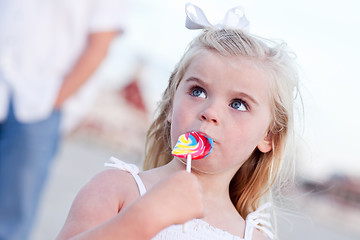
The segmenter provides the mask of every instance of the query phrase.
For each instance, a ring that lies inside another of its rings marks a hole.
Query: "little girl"
[[[275,239],[270,223],[269,205],[273,183],[278,178],[284,159],[284,153],[289,137],[293,130],[293,93],[297,85],[297,73],[292,60],[283,44],[278,44],[253,36],[241,29],[214,26],[203,26],[205,29],[191,43],[170,77],[168,86],[165,91],[159,106],[159,113],[148,131],[144,172],[139,173],[137,167],[112,158],[109,165],[119,169],[107,170],[94,177],[79,193],[74,202],[64,226],[57,239],[240,239]],[[205,136],[213,139],[214,146],[211,154],[203,159],[192,161],[192,173],[185,172],[186,163],[183,159],[172,157],[171,151],[180,135],[194,130]],[[192,25],[201,26],[201,24],[193,19]],[[186,221],[186,232],[182,227]]]

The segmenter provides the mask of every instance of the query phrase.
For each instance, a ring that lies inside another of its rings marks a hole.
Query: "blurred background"
[[[298,156],[296,186],[289,194],[293,202],[291,210],[279,210],[279,231],[281,239],[360,239],[360,230],[357,225],[360,221],[360,160],[359,156],[360,112],[358,105],[360,101],[360,79],[359,75],[360,37],[360,2],[353,0],[320,0],[316,1],[304,0],[285,1],[279,0],[268,1],[264,0],[232,1],[199,0],[191,2],[203,8],[210,22],[215,24],[221,20],[227,10],[238,5],[242,5],[250,22],[250,32],[268,38],[286,41],[290,49],[296,53],[299,65],[301,77],[300,89],[303,102],[297,101],[297,110],[296,128],[298,134],[296,155]],[[184,27],[185,16],[184,9],[185,1],[131,0],[128,4],[128,24],[124,35],[115,40],[111,47],[107,58],[92,80],[98,82],[98,92],[92,94],[92,101],[82,102],[80,97],[75,103],[66,105],[63,125],[64,138],[54,164],[52,168],[33,233],[32,240],[54,239],[65,220],[73,199],[81,187],[95,174],[104,169],[103,164],[111,156],[141,165],[146,130],[154,114],[157,102],[166,86],[169,75],[191,39],[200,32],[188,30]]]

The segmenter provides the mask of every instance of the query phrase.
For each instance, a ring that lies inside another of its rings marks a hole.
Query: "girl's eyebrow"
[[[195,82],[201,85],[206,85],[208,84],[204,81],[196,77],[190,77],[188,78],[184,81],[189,82]]]
[[[242,96],[240,97],[248,99],[255,105],[259,105],[258,101],[256,101],[256,99],[250,95],[244,92],[238,91],[234,91],[233,89],[232,93],[236,96]]]
[[[256,101],[256,99],[250,95],[244,92],[240,91],[232,90],[231,93],[232,96],[240,96],[241,98],[245,98],[250,100],[253,104],[258,105],[259,105],[258,101]],[[199,84],[200,85],[205,85],[206,87],[207,83],[206,82],[196,77],[190,77],[185,80],[187,82],[195,82]]]

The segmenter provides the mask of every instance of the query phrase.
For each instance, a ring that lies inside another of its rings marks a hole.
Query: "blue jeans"
[[[4,122],[0,122],[0,240],[24,240],[28,238],[35,219],[36,212],[41,195],[47,176],[48,172],[57,149],[60,137],[59,128],[61,116],[60,111],[54,111],[47,119],[34,123],[29,124],[19,123],[15,117],[10,103],[9,113]]]

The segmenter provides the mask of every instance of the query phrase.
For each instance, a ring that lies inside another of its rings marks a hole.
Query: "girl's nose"
[[[208,121],[214,123],[214,124],[218,124],[219,123],[219,119],[218,112],[213,105],[211,106],[209,106],[203,110],[200,114],[200,120],[204,121]]]

